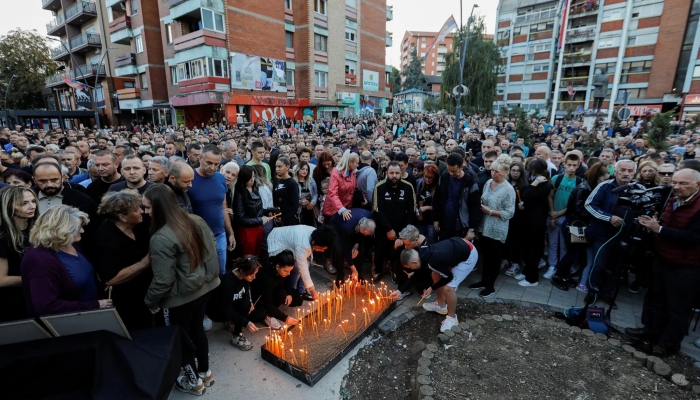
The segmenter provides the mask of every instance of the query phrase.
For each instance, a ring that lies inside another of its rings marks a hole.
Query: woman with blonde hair
[[[38,201],[34,192],[26,188],[15,186],[9,186],[0,190],[0,322],[22,319],[27,318],[27,310],[22,285],[20,267],[25,251],[29,246],[29,233],[38,216],[37,207]]]
[[[98,300],[98,295],[93,266],[85,257],[77,244],[80,240],[83,228],[89,221],[87,214],[67,205],[51,207],[39,217],[31,230],[29,238],[31,245],[27,250],[21,264],[21,277],[30,317],[102,308],[112,306],[112,300]]]
[[[352,206],[353,195],[357,184],[355,171],[359,164],[359,157],[356,153],[352,153],[346,149],[340,161],[331,173],[329,188],[322,212],[324,216],[329,218],[338,212],[346,221],[352,218],[350,209]]]
[[[639,165],[637,174],[635,178],[638,181],[648,188],[655,187],[660,184],[660,178],[657,172],[658,168],[657,164],[653,161],[649,160],[643,162]]]

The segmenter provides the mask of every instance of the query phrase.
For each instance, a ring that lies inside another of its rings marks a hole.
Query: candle
[[[300,349],[300,359],[301,363],[300,364],[303,369],[304,367],[304,360],[305,362],[304,354],[304,350]]]
[[[279,352],[278,357],[284,359],[285,359],[284,344],[282,344],[280,349]]]
[[[346,334],[344,329],[343,328],[342,324],[339,325],[344,334],[346,341],[347,339],[347,334]]]
[[[301,339],[303,331],[303,326],[300,325],[299,328],[299,336]]]
[[[289,335],[291,347],[293,349],[294,347],[293,336],[290,331]]]
[[[356,323],[356,317],[355,313],[352,313],[353,318],[354,322],[354,332],[357,332]]]
[[[314,322],[314,328],[316,335],[317,339],[318,337],[318,328],[316,322]]]
[[[324,330],[327,330],[327,319],[322,320],[324,321]]]

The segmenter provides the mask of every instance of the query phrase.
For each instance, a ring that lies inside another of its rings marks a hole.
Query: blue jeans
[[[226,271],[226,264],[227,244],[227,240],[226,233],[224,232],[215,236],[216,248],[218,260],[219,262],[220,276],[224,275]]]
[[[303,294],[306,290],[297,265],[295,265],[289,276],[291,287],[296,289],[298,293]]]
[[[419,233],[425,236],[428,243],[429,244],[433,244],[436,242],[437,234],[432,223],[431,224],[423,223],[418,223],[417,226]]]

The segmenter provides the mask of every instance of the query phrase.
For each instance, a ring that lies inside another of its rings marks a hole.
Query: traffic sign
[[[621,120],[626,120],[630,117],[631,113],[630,109],[626,107],[624,107],[618,110],[618,118]]]

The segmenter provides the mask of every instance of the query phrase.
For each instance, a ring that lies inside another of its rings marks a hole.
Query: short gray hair
[[[618,161],[617,161],[614,166],[615,171],[617,171],[620,164],[625,163],[629,163],[633,165],[633,174],[636,174],[638,166],[637,165],[635,162],[629,159],[623,159]]]
[[[149,162],[152,162],[160,164],[163,168],[164,169],[170,171],[171,167],[171,162],[166,157],[162,156],[155,156],[150,159]]]
[[[376,223],[371,219],[364,217],[362,218],[361,218],[359,222],[359,226],[365,231],[369,231],[371,235],[375,235],[374,234],[376,227]]]
[[[419,230],[413,225],[408,224],[404,229],[400,231],[399,236],[400,239],[405,240],[415,240],[419,238],[420,234]]]

